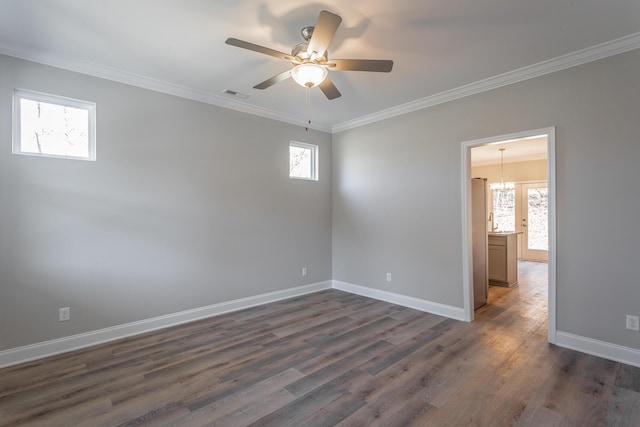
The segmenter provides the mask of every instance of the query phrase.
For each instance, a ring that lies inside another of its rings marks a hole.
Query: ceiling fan
[[[347,71],[391,72],[393,65],[393,60],[337,59],[329,60],[327,49],[333,38],[342,20],[341,16],[322,10],[319,15],[315,27],[309,26],[303,28],[301,32],[305,42],[294,46],[290,55],[279,51],[234,38],[228,38],[225,43],[234,46],[261,53],[291,62],[294,67],[254,86],[255,89],[265,89],[290,77],[302,86],[310,88],[318,86],[328,99],[332,100],[341,96],[341,94],[328,76],[328,70]]]

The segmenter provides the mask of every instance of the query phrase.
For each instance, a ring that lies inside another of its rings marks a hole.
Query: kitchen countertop
[[[515,234],[523,234],[523,232],[488,232],[488,235],[491,236],[505,236]]]

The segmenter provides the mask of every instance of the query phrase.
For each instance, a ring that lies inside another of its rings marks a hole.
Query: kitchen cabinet
[[[517,233],[489,233],[488,238],[488,267],[489,284],[506,287],[510,287],[518,283],[517,270]]]

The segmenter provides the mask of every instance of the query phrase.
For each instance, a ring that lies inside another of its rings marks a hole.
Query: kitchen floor
[[[536,306],[535,311],[540,311],[544,313],[545,328],[548,308],[548,264],[543,262],[518,261],[518,284],[511,287],[494,286],[490,284],[489,289],[488,302],[490,306],[493,303],[500,304],[507,297],[514,302],[526,300],[528,304]],[[480,307],[476,313],[480,312]]]

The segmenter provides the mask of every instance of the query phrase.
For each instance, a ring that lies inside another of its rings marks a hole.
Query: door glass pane
[[[515,232],[515,189],[509,190],[493,190],[493,197],[494,225],[496,231]]]
[[[528,228],[528,248],[535,250],[548,250],[548,192],[547,188],[530,188],[527,190]]]

